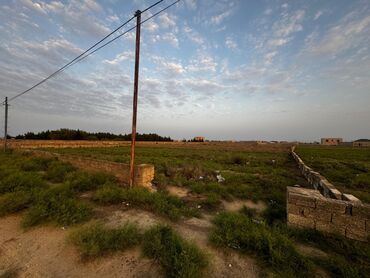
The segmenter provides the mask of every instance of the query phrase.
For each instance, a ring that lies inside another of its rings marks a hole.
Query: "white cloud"
[[[164,14],[159,15],[159,19],[161,26],[161,27],[166,28],[175,27],[176,25],[176,17],[167,13],[162,13]]]
[[[314,20],[316,20],[322,16],[323,12],[323,11],[320,10],[319,12],[318,10],[314,17]]]
[[[129,60],[133,60],[135,56],[134,52],[132,51],[126,51],[116,55],[116,57],[112,60],[104,60],[103,62],[108,64],[115,65],[116,65],[122,62],[123,61]]]
[[[218,25],[223,22],[222,21],[228,17],[232,14],[232,10],[231,9],[224,12],[214,16],[212,16],[210,22],[215,25]]]
[[[237,49],[238,47],[237,43],[230,37],[227,37],[225,41],[225,46],[230,49]]]

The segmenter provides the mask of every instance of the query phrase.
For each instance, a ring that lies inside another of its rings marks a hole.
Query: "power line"
[[[62,71],[67,68],[73,63],[74,64],[80,58],[92,49],[101,43],[113,34],[133,20],[136,16],[134,15],[129,19],[118,27],[103,38],[72,60],[56,71],[50,75],[34,85],[28,89],[10,98],[8,101],[9,102],[25,94],[38,86],[42,84]],[[165,0],[160,0],[143,10],[143,12],[145,12],[162,2]],[[5,103],[4,101],[3,104]]]
[[[135,25],[121,34],[105,43],[84,56],[80,58],[68,66],[66,69],[71,66],[72,66],[77,63],[93,54],[104,47],[133,30],[138,26],[136,25]],[[140,25],[144,24],[144,23],[161,13],[178,3],[181,0],[178,0],[176,1],[157,12],[148,18],[142,21]]]

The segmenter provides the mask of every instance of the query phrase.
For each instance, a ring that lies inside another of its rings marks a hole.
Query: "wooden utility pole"
[[[130,182],[129,184],[131,188],[134,184],[134,178],[135,174],[134,167],[135,154],[136,132],[137,113],[138,93],[138,87],[139,71],[140,49],[140,41],[141,19],[141,11],[137,10],[135,14],[136,18],[137,18],[136,31],[136,39],[135,62],[134,85],[133,108],[132,128],[131,139],[131,145],[130,168]]]
[[[7,148],[7,138],[8,134],[7,134],[8,118],[8,99],[9,98],[5,97],[5,103],[4,101],[5,109],[5,117],[4,134],[4,152],[6,152]]]

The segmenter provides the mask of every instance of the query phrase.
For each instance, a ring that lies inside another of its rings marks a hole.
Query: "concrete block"
[[[298,206],[310,207],[315,208],[316,206],[316,198],[309,196],[297,194],[289,193],[288,198],[288,202],[294,204]]]
[[[294,205],[296,204],[288,203],[287,206],[287,212],[288,214],[303,215],[304,213],[304,209],[300,206]]]
[[[306,217],[293,214],[288,214],[288,224],[291,225],[305,228],[309,228],[314,229],[315,227],[315,222],[313,219],[307,218]]]
[[[323,198],[325,197],[317,199],[316,204],[316,208],[319,210],[325,211],[338,213],[339,214],[343,214],[346,212],[346,208],[348,204],[344,201],[340,200],[336,200],[328,198]]]
[[[354,229],[362,230],[365,231],[366,229],[366,223],[364,218],[343,214],[341,214],[333,213],[332,218],[332,223],[335,225],[342,227],[351,227]]]
[[[353,203],[352,211],[352,215],[354,216],[358,216],[368,220],[370,220],[370,204],[358,203]]]
[[[338,189],[334,188],[329,188],[329,196],[332,198],[340,200],[342,199],[342,194]]]
[[[320,221],[316,221],[315,225],[315,229],[322,232],[327,233],[333,233],[345,236],[346,230],[344,227],[340,227],[335,225],[331,223]]]
[[[312,209],[308,208],[303,210],[303,214],[305,217],[312,218],[312,219],[324,222],[326,222],[330,223],[332,219],[332,212],[328,211],[321,210],[317,209]]]
[[[362,230],[355,229],[351,227],[349,227],[346,229],[345,236],[348,238],[356,240],[361,241],[367,242],[368,241],[370,237],[370,233]]]
[[[342,195],[342,199],[348,201],[356,203],[361,203],[361,200],[351,194],[347,194],[343,193]]]

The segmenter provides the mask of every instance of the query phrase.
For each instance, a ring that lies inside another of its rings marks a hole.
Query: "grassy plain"
[[[335,185],[338,189],[344,193],[351,193],[365,202],[370,203],[370,148],[349,147],[341,146],[331,146],[309,145],[301,145],[297,148],[297,152],[308,166],[319,172]]]
[[[24,228],[49,223],[59,226],[77,226],[69,237],[84,258],[98,257],[140,246],[144,255],[157,261],[167,277],[189,277],[200,276],[211,260],[198,245],[179,235],[172,227],[181,227],[186,219],[201,218],[209,214],[212,220],[206,232],[210,244],[218,249],[229,249],[255,258],[261,267],[261,274],[285,277],[317,276],[320,269],[329,275],[337,277],[365,277],[370,270],[370,248],[367,244],[353,242],[336,236],[326,236],[314,231],[289,229],[286,225],[286,186],[307,185],[289,154],[289,146],[252,146],[233,144],[199,145],[153,144],[139,145],[137,149],[137,163],[154,163],[156,170],[155,183],[159,191],[154,193],[141,188],[128,189],[120,187],[113,176],[102,173],[85,172],[54,159],[38,158],[17,153],[0,154],[0,217],[20,211]],[[132,208],[149,211],[162,219],[157,225],[143,229],[135,224],[121,222],[116,228],[105,224],[98,211],[110,211],[112,206],[119,210]],[[121,162],[129,162],[129,148],[125,146],[106,148],[77,148],[51,149],[56,152]],[[263,201],[267,206],[262,212],[245,207],[238,211],[228,212],[223,204],[239,200]],[[298,247],[302,244],[323,252],[325,256],[319,258],[300,251]],[[184,197],[169,194],[169,187],[185,188],[188,194]]]

